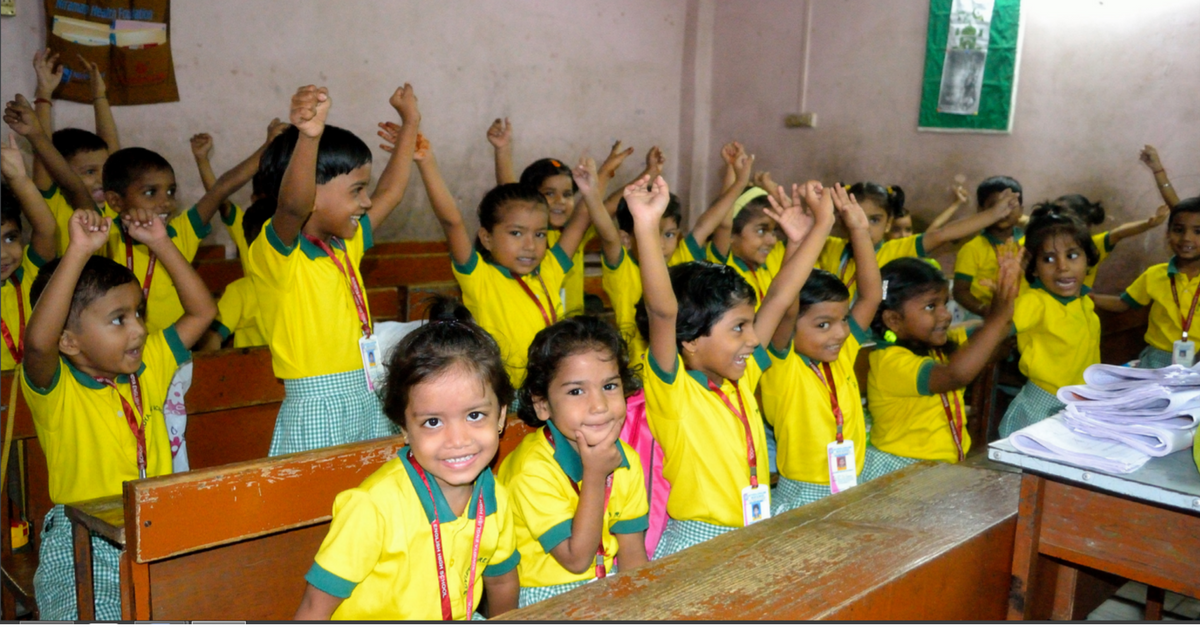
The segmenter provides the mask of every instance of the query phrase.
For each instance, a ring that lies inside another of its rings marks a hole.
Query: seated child
[[[1013,315],[1013,306],[1019,290],[1020,260],[1022,254],[1015,244],[1001,247],[999,275],[991,308],[982,325],[974,331],[968,344],[961,328],[951,329],[947,283],[938,270],[921,259],[903,258],[890,262],[881,269],[885,297],[871,327],[879,342],[871,353],[868,383],[868,402],[873,421],[862,478],[863,482],[885,475],[922,460],[961,462],[971,447],[971,439],[965,428],[964,390],[980,373],[997,347],[1007,338]]]
[[[1100,362],[1100,322],[1085,282],[1088,268],[1094,266],[1099,257],[1088,229],[1066,209],[1052,204],[1040,204],[1031,215],[1025,240],[1030,259],[1025,270],[1025,277],[1031,287],[1017,299],[1013,318],[1020,357],[1019,369],[1029,380],[1010,404],[999,426],[1002,439],[1066,408],[1056,395],[1061,386],[1084,384],[1083,371],[1089,366]]]
[[[643,537],[648,525],[648,505],[639,455],[619,438],[626,415],[626,394],[641,387],[630,365],[621,335],[606,322],[584,315],[563,320],[539,332],[530,347],[527,377],[520,394],[519,414],[526,423],[537,428],[501,463],[498,479],[511,495],[521,561],[518,568],[521,585],[519,607],[523,607],[604,577],[617,570],[632,570],[648,562]]]
[[[127,222],[126,229],[148,247],[174,276],[185,312],[175,324],[150,332],[142,321],[145,299],[134,274],[114,261],[91,254],[107,240],[112,221],[91,210],[78,210],[70,223],[70,243],[64,257],[45,265],[31,291],[34,308],[26,330],[21,389],[32,415],[49,473],[49,494],[54,506],[45,518],[34,584],[40,617],[44,620],[74,620],[77,616],[72,528],[64,513],[64,505],[122,493],[123,481],[172,473],[171,451],[163,411],[169,386],[178,366],[190,359],[188,348],[200,338],[216,311],[207,288],[168,236],[163,222],[154,216],[145,226]],[[118,573],[119,550],[101,537],[91,536],[97,620],[119,620],[121,613]]]
[[[495,480],[488,465],[497,453],[506,418],[505,410],[513,394],[496,342],[474,322],[463,306],[442,300],[431,307],[428,323],[406,336],[392,353],[384,392],[386,413],[402,432],[409,444],[356,488],[343,491],[335,499],[330,527],[305,578],[308,584],[295,618],[310,620],[465,620],[479,617],[475,611],[486,589],[489,614],[497,615],[517,607],[519,553],[513,509],[507,489]]]
[[[1023,215],[1023,192],[1020,183],[1007,176],[995,176],[984,180],[977,187],[977,202],[980,213],[1003,203],[1011,203],[1014,196],[1018,208],[1013,214],[992,224],[981,233],[963,245],[957,253],[954,271],[953,298],[955,302],[970,312],[983,316],[988,313],[998,269],[997,248],[1009,240],[1023,246],[1024,233],[1019,225]]]
[[[0,170],[6,183],[0,187],[0,303],[1,309],[0,328],[4,343],[0,351],[0,369],[13,370],[21,362],[26,324],[32,310],[30,291],[40,269],[55,256],[55,221],[33,182],[26,173],[24,160],[16,146],[14,137],[10,135],[8,144],[0,148]],[[28,217],[32,226],[31,243],[26,248],[22,243],[22,212]]]
[[[907,238],[915,234],[912,216],[908,209],[902,206],[893,213],[891,224],[886,236],[886,240],[897,240]],[[945,225],[968,199],[968,192],[961,186],[954,186],[955,200],[928,225],[927,230],[932,231]]]

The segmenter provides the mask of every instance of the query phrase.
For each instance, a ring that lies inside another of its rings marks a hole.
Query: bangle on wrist
[[[39,97],[34,100],[35,105],[43,103],[49,106],[53,106],[53,102],[49,99]]]
[[[1160,188],[1167,188],[1171,187],[1171,186],[1170,182],[1166,182],[1164,183],[1159,185]]]
[[[1153,174],[1158,175],[1163,174],[1165,173],[1165,169],[1160,169],[1154,170],[1152,169]]]
[[[105,95],[100,95],[102,96],[97,96],[93,98],[93,103],[100,100],[107,100],[107,96]]]

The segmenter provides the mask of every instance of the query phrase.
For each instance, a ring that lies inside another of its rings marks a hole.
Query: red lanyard
[[[340,272],[346,277],[362,328],[363,333],[365,337],[371,337],[372,329],[366,303],[365,296],[356,276],[352,271],[348,252],[346,252],[346,262],[345,267],[330,246],[320,239],[306,234],[305,238],[318,247],[330,258]],[[334,238],[335,243],[340,244],[340,239]]]
[[[964,461],[965,455],[963,448],[963,419],[961,406],[957,392],[951,392],[949,397],[946,393],[939,394],[949,424],[951,435],[956,447],[958,462]],[[944,362],[946,358],[939,352],[937,357]],[[952,412],[950,401],[953,397],[954,407]]]
[[[847,282],[847,278],[849,266],[852,256],[851,244],[847,243],[842,253],[839,268],[839,279],[848,287],[856,281],[856,277],[849,282]]]
[[[597,580],[606,577],[605,559],[606,555],[603,543],[603,532],[601,532],[601,540],[596,554],[595,569],[595,573]],[[604,504],[604,514],[606,515],[612,488],[613,479],[613,475],[609,474],[606,478]],[[548,426],[544,426],[543,429],[544,436],[552,448],[556,450],[556,444],[551,431]],[[577,495],[580,495],[580,488],[578,484],[568,476],[568,479]]]
[[[156,265],[156,255],[150,251],[146,275],[143,283],[142,290],[144,298],[148,299],[149,292]],[[126,248],[126,264],[128,269],[136,274],[134,267],[134,246],[131,238],[127,232],[124,236],[124,241]]]
[[[836,440],[840,445],[844,440],[843,428],[844,424],[844,419],[837,396],[835,383],[830,367],[828,363],[821,363],[824,372],[824,376],[814,363],[809,365],[830,392],[831,408],[835,419],[836,427]]]
[[[123,413],[129,428],[134,435],[137,445],[137,463],[139,471],[139,478],[143,479],[147,478],[147,449],[145,432],[146,422],[138,378],[135,374],[129,375],[131,392],[134,402],[138,409],[138,413],[142,414],[140,424],[138,418],[129,402],[120,393],[115,382],[110,379],[102,377],[94,377],[97,381],[114,389],[117,393],[122,405]]]
[[[725,405],[741,422],[745,430],[747,449],[747,456],[750,473],[750,481],[753,488],[758,487],[756,450],[754,445],[750,426],[745,409],[743,399],[736,381],[732,381],[738,397],[740,412],[735,409],[727,396],[710,378],[708,382],[709,387],[722,401]]]
[[[19,322],[18,327],[19,342],[14,340],[7,325],[0,319],[0,333],[14,360],[18,364],[22,363],[23,354],[25,322],[25,316],[23,308],[23,298],[21,285],[13,276],[12,281],[15,290]]]
[[[1197,308],[1198,300],[1200,300],[1200,288],[1196,291],[1191,302],[1190,309],[1186,316],[1183,316],[1176,286],[1176,278],[1175,274],[1170,274],[1170,283],[1175,304],[1180,312],[1182,319],[1182,340],[1186,342],[1189,337],[1189,332],[1193,317]]]
[[[443,620],[450,621],[453,617],[440,530],[440,521],[437,511],[436,500],[423,469],[413,456],[411,450],[406,454],[410,464],[417,472],[428,491],[434,514],[431,524],[439,582]],[[470,574],[465,603],[466,613],[465,619],[471,619],[474,611],[474,597],[473,592],[484,523],[486,518],[486,509],[483,493],[481,488],[476,507],[475,529],[473,541]]]
[[[549,326],[557,322],[557,313],[554,307],[551,295],[542,277],[538,274],[538,280],[544,293],[545,293],[549,307],[549,315],[540,300],[524,280],[519,277],[515,278],[518,283],[528,296],[538,308],[546,325]]]

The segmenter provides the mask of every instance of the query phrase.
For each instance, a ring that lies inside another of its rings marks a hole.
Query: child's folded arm
[[[0,169],[21,206],[21,212],[29,220],[32,230],[29,246],[33,253],[44,262],[52,260],[56,252],[56,242],[55,238],[56,222],[45,200],[33,181],[26,175],[24,160],[15,143],[15,138],[10,134],[8,142],[0,151]]]
[[[981,231],[1019,211],[1020,207],[1017,194],[1008,189],[998,195],[993,203],[983,211],[970,217],[949,223],[945,226],[927,231],[922,237],[923,246],[926,252],[931,252],[948,243],[956,241]]]
[[[165,224],[156,216],[149,225],[140,225],[127,221],[124,228],[132,238],[147,245],[174,282],[184,313],[174,325],[175,330],[184,346],[190,348],[203,336],[217,313],[216,305],[207,286],[167,234]]]

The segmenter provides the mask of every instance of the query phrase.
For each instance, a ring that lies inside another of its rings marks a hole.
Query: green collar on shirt
[[[1054,298],[1060,303],[1065,305],[1070,303],[1083,296],[1088,295],[1091,291],[1090,287],[1084,286],[1082,287],[1080,295],[1071,297],[1063,297],[1049,290],[1040,279],[1030,284],[1030,288],[1039,289],[1043,291]]]
[[[64,362],[72,375],[78,383],[87,388],[97,390],[105,389],[106,385],[98,381],[78,368],[70,361],[64,358]],[[115,382],[119,384],[125,384],[129,383],[129,375],[116,375]],[[145,363],[143,362],[136,373],[140,377],[145,370]]]
[[[753,270],[751,270],[746,262],[738,256],[731,253],[730,257],[734,263],[738,268],[744,272],[749,273],[753,273]]]
[[[570,446],[565,437],[557,428],[552,420],[546,424],[554,438],[554,459],[569,479],[577,483],[582,483],[583,466],[579,454]],[[622,445],[618,440],[617,448],[621,456],[621,467],[630,468]]]
[[[753,351],[752,360],[756,361],[760,368],[765,371],[772,363],[768,353],[761,345]],[[686,373],[704,388],[709,390],[709,381],[704,372],[697,370],[685,369]]]
[[[425,512],[428,522],[432,523],[435,517],[434,506],[436,502],[436,515],[441,523],[455,522],[459,518],[450,508],[436,480],[426,471],[426,478],[429,484],[429,491],[407,458],[410,449],[407,445],[398,451],[398,456],[401,460]],[[468,519],[474,520],[476,516],[476,506],[481,492],[484,499],[486,516],[496,513],[495,482],[490,468],[485,467],[475,482],[466,515]],[[433,495],[431,501],[430,491]]]
[[[1003,245],[1006,239],[1001,239],[996,237],[986,230],[982,234],[989,243],[994,246]],[[1012,238],[1014,242],[1019,242],[1024,236],[1023,230],[1019,227],[1014,227],[1012,231]]]
[[[298,240],[299,249],[311,260],[329,256],[322,248],[315,244],[302,234],[301,234]],[[335,239],[330,246],[331,250],[338,250],[346,253],[345,242],[340,239]]]

